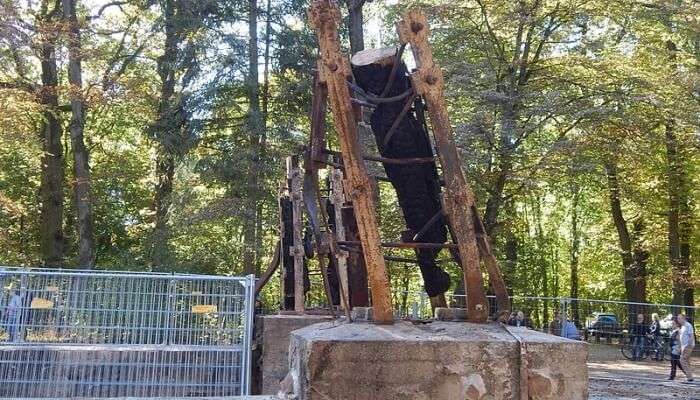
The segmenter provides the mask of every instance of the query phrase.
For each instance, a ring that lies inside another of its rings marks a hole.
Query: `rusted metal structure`
[[[329,0],[316,0],[311,3],[309,17],[319,39],[319,59],[311,112],[311,133],[308,147],[304,150],[303,185],[299,174],[302,168],[288,163],[287,191],[294,205],[294,245],[289,248],[282,241],[280,258],[294,254],[294,311],[303,312],[304,291],[303,270],[303,250],[296,241],[302,234],[301,207],[305,210],[314,238],[316,256],[319,261],[329,304],[338,304],[347,312],[367,297],[367,284],[357,282],[367,277],[371,292],[374,319],[376,323],[392,323],[394,317],[385,262],[395,260],[418,264],[428,287],[436,272],[446,275],[437,265],[436,254],[447,248],[462,267],[468,318],[474,322],[485,322],[489,312],[481,266],[483,260],[499,311],[509,308],[508,293],[476,207],[473,193],[463,174],[444,99],[444,80],[440,68],[435,64],[428,41],[429,30],[426,18],[420,12],[408,12],[398,24],[399,49],[368,50],[354,55],[353,64],[341,53],[338,32],[340,14],[337,5]],[[395,187],[409,229],[399,242],[381,242],[374,204],[376,181],[390,181]],[[403,171],[423,171],[432,185],[424,204],[419,196],[418,207],[424,209],[421,216],[408,215],[405,205],[417,200],[405,198],[411,193],[396,185]],[[364,155],[358,136],[358,123],[362,121],[363,108],[372,111],[373,118],[382,110],[389,110],[390,120],[379,123],[373,119],[372,127],[381,155]],[[340,152],[326,149],[325,118],[328,103],[340,144]],[[411,147],[411,142],[399,142],[406,137],[407,122],[418,129],[420,151],[390,152],[392,146]],[[396,258],[382,255],[381,247],[411,248],[416,251],[417,259]],[[402,60],[402,53],[409,43],[418,68],[408,75]],[[431,296],[432,306],[446,306],[443,293],[448,289],[437,274],[439,288]],[[388,176],[369,175],[365,160],[383,164]],[[328,196],[320,196],[318,170],[327,168]],[[430,140],[424,114],[426,108],[433,134]],[[447,231],[454,243],[447,243]],[[276,267],[273,262],[268,272]]]

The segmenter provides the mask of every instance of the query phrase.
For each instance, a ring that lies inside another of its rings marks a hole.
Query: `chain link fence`
[[[254,277],[222,277],[195,275],[4,268],[0,270],[0,307],[1,315],[0,350],[0,397],[92,397],[172,397],[249,395],[250,377],[250,342],[252,334],[254,293]]]
[[[562,327],[557,320],[557,314],[563,315],[577,327],[581,339],[593,344],[615,345],[609,349],[621,357],[640,358],[668,358],[668,339],[671,332],[674,317],[679,314],[685,314],[693,325],[697,336],[700,328],[700,322],[696,316],[700,313],[700,307],[663,304],[552,297],[525,297],[515,296],[510,298],[513,323],[517,323],[517,311],[522,312],[523,320],[518,322],[533,329],[559,335]],[[397,318],[432,319],[432,311],[428,295],[423,292],[396,292],[394,302]],[[464,295],[447,295],[447,301],[452,306],[458,306],[465,301]],[[496,313],[495,298],[489,295],[490,313],[493,317]],[[651,329],[653,320],[657,321],[655,331]],[[700,346],[696,346],[696,352],[700,352]],[[635,341],[636,336],[644,338]]]

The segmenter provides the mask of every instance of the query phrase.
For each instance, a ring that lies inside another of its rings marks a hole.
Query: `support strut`
[[[341,54],[338,30],[340,15],[337,5],[327,0],[315,0],[311,2],[309,16],[318,38],[320,51],[319,71],[328,89],[328,98],[344,161],[347,192],[354,205],[359,234],[368,273],[369,283],[372,288],[372,296],[373,314],[375,323],[392,324],[393,320],[391,294],[385,262],[381,252],[379,234],[373,197],[373,190],[359,145],[357,125],[349,91],[348,84],[351,75],[348,59]]]

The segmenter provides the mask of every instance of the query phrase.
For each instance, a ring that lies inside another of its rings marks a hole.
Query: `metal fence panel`
[[[0,347],[0,397],[146,397],[229,396],[250,394],[250,342],[252,333],[254,292],[254,277],[224,277],[146,273],[125,273],[7,268],[0,271],[0,286],[4,292],[0,299],[1,320]]]

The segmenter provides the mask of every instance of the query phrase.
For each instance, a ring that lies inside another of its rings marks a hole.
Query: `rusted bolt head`
[[[411,30],[414,31],[412,32],[417,34],[419,32],[424,28],[423,24],[419,22],[412,22],[411,25]]]
[[[436,77],[432,75],[427,75],[429,76],[426,76],[425,80],[428,84],[432,85],[438,82]]]

